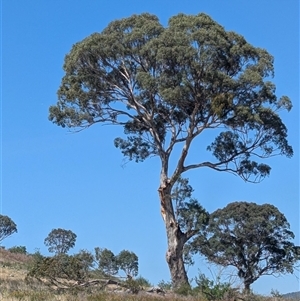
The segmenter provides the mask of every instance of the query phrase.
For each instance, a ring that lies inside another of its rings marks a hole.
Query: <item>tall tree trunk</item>
[[[177,289],[183,286],[189,286],[188,279],[184,264],[183,257],[183,248],[186,241],[186,237],[181,231],[176,220],[172,203],[171,196],[171,187],[168,183],[160,186],[158,190],[161,204],[161,212],[165,225],[166,229],[167,239],[168,248],[166,254],[166,260],[168,264],[171,276],[172,284],[174,289]]]
[[[251,283],[247,281],[244,280],[244,290],[243,291],[245,295],[249,295],[250,293],[250,287]]]

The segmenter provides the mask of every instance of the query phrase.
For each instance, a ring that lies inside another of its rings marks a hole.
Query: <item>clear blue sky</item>
[[[94,32],[100,31],[112,20],[144,12],[156,14],[165,26],[169,17],[179,13],[194,14],[205,12],[227,29],[240,33],[253,45],[267,49],[275,58],[275,81],[278,96],[289,95],[294,106],[291,112],[281,115],[289,130],[289,141],[293,146],[295,154],[293,158],[277,157],[267,161],[273,167],[270,177],[260,184],[248,184],[233,175],[202,169],[186,174],[195,190],[194,195],[210,213],[232,201],[244,200],[259,203],[272,203],[286,215],[296,236],[295,242],[299,244],[299,0],[263,0],[242,1],[238,0],[179,0],[126,0],[62,0],[58,1],[38,0],[19,1],[15,0],[3,0],[2,5],[2,147],[1,214],[10,216],[18,225],[18,232],[2,242],[7,247],[24,244],[31,253],[37,248],[44,254],[48,254],[43,242],[48,233],[54,228],[70,229],[77,234],[77,245],[70,253],[85,249],[93,251],[96,246],[108,248],[117,253],[124,249],[132,250],[139,256],[140,274],[156,285],[161,279],[170,280],[168,267],[165,261],[166,241],[164,226],[161,218],[157,190],[159,182],[159,161],[155,158],[139,164],[132,162],[124,165],[122,154],[113,145],[113,139],[122,132],[122,128],[94,126],[77,134],[72,134],[48,121],[48,108],[57,102],[56,93],[63,75],[62,67],[64,58],[74,44]],[[252,286],[255,292],[269,294],[272,288],[284,293],[299,290],[299,282],[295,275],[276,278],[265,275]],[[208,273],[203,260],[197,260],[197,265],[189,269],[189,278],[195,277],[198,270]]]

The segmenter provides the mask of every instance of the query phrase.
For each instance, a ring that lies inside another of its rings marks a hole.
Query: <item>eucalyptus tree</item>
[[[193,254],[199,252],[207,257],[208,260],[214,263],[225,267],[232,266],[236,268],[238,276],[243,280],[245,292],[249,293],[251,285],[263,275],[278,275],[288,273],[293,273],[296,264],[300,259],[300,247],[295,245],[292,241],[295,237],[285,216],[275,206],[268,204],[259,205],[254,203],[240,202],[235,202],[227,205],[225,208],[217,210],[211,214],[208,226],[205,231],[207,235],[197,238],[187,245]]]
[[[54,253],[57,255],[64,254],[66,254],[69,250],[75,246],[77,235],[70,230],[60,229],[62,228],[56,228],[58,229],[53,229],[44,240],[44,244],[48,247],[49,252]]]
[[[138,256],[133,252],[127,250],[123,250],[116,256],[111,250],[104,248],[103,250],[96,246],[95,251],[96,256],[95,257],[98,263],[98,267],[100,271],[109,276],[113,276],[117,274],[120,270],[124,272],[128,278],[136,277],[138,273]]]
[[[5,215],[1,215],[0,213],[0,242],[6,238],[17,232],[17,226],[13,220],[9,217]]]
[[[136,277],[138,274],[138,256],[133,252],[126,250],[122,250],[117,256],[117,261],[119,269],[123,271],[126,274],[127,278],[131,279],[132,277]]]
[[[265,159],[276,154],[292,156],[293,152],[287,140],[287,129],[279,115],[280,110],[290,110],[292,106],[289,98],[285,96],[278,98],[275,94],[275,86],[270,80],[273,75],[273,58],[266,50],[252,46],[239,34],[226,30],[206,14],[190,15],[179,14],[170,18],[167,26],[163,26],[155,15],[145,13],[111,22],[102,32],[92,34],[80,42],[75,44],[65,58],[64,69],[65,73],[58,91],[58,103],[50,108],[49,119],[59,126],[82,130],[96,124],[106,124],[119,125],[124,128],[124,136],[115,138],[114,143],[128,159],[140,162],[155,155],[160,161],[160,182],[158,190],[162,217],[166,228],[168,248],[166,256],[174,286],[177,287],[188,282],[182,255],[183,246],[196,232],[184,231],[176,218],[171,193],[173,187],[180,176],[190,170],[198,168],[208,168],[234,174],[249,182],[259,182],[270,173],[271,167],[265,163]],[[204,147],[198,145],[197,157],[190,158],[189,153],[191,146],[204,131],[215,131],[215,137]],[[182,148],[177,158],[173,150]],[[206,156],[206,151],[211,152],[213,156]]]
[[[95,256],[96,260],[98,263],[98,267],[100,271],[107,275],[115,275],[117,274],[119,269],[117,259],[115,255],[111,250],[105,248],[103,249],[98,248],[100,247],[96,247],[95,250]]]

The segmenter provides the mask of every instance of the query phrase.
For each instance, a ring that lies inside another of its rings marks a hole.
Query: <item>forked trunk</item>
[[[166,260],[168,264],[171,276],[172,284],[174,289],[177,289],[183,286],[189,286],[188,277],[185,268],[183,258],[183,248],[186,241],[185,235],[181,231],[179,227],[175,218],[171,197],[170,198],[171,191],[171,187],[167,186],[163,188],[162,186],[158,189],[161,203],[161,212],[166,228],[168,249],[166,253]]]

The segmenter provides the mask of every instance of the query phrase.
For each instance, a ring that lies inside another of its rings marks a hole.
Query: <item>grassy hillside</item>
[[[36,281],[26,282],[25,279],[28,272],[33,263],[33,258],[29,255],[11,253],[8,250],[0,249],[0,300],[7,301],[64,301],[147,301],[168,300],[181,301],[185,300],[194,301],[209,301],[209,297],[201,295],[193,296],[183,296],[169,292],[165,294],[148,293],[146,287],[137,294],[132,294],[127,292],[122,288],[115,285],[109,285],[101,288],[101,285],[88,287],[84,287],[65,290],[63,289],[59,290],[51,288],[42,282]],[[239,295],[233,296],[228,295],[221,301],[231,301],[235,300],[250,301],[279,301],[284,299],[272,297],[250,296],[247,297]]]
[[[286,294],[283,295],[284,298],[290,300],[300,300],[300,291],[296,292],[294,292]]]

